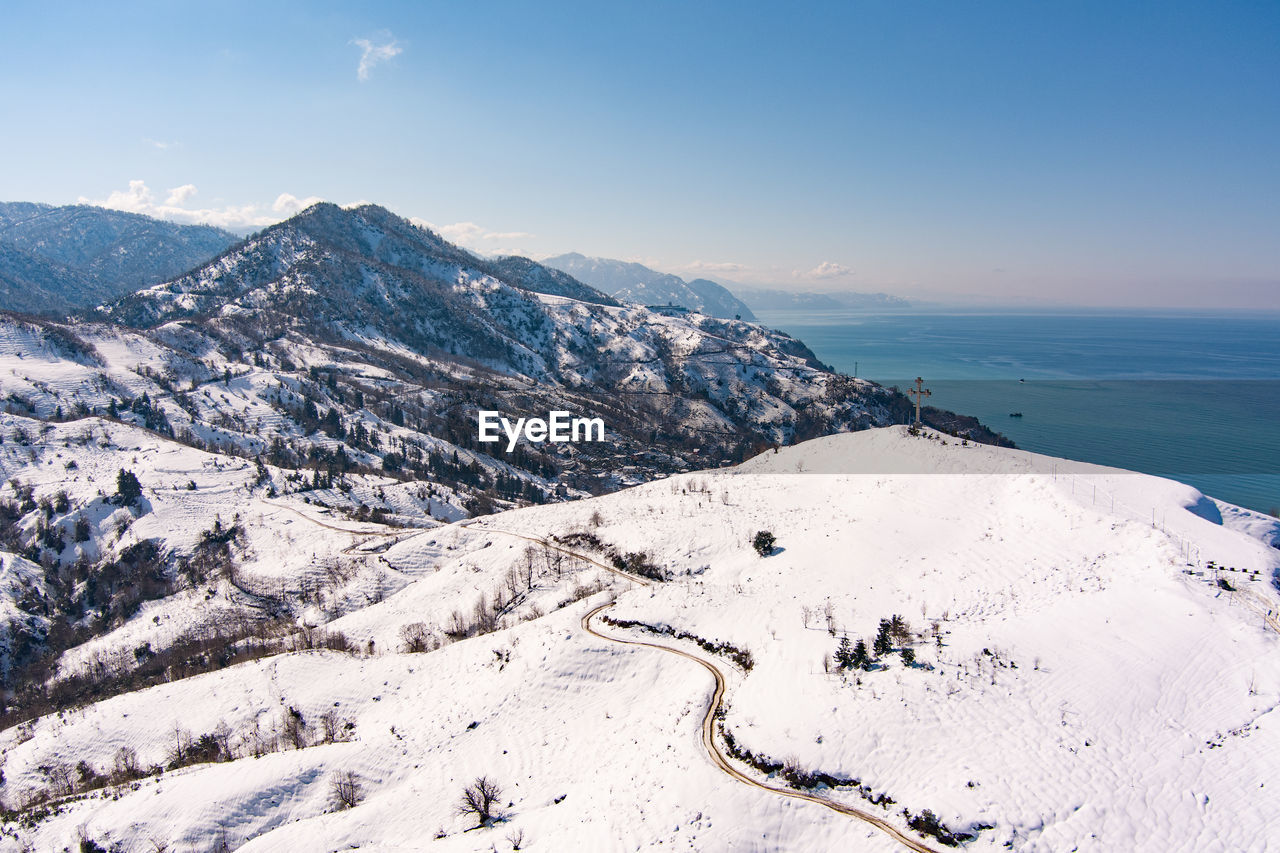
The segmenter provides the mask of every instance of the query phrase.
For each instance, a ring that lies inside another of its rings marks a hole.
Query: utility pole
[[[915,398],[915,426],[920,427],[920,414],[921,402],[924,397],[931,396],[931,390],[923,388],[923,379],[919,377],[915,381],[915,388],[907,390],[907,394]]]

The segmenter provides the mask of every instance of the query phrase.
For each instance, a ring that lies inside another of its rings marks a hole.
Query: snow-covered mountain
[[[685,280],[675,275],[661,273],[637,263],[585,256],[578,253],[569,253],[542,260],[544,264],[564,271],[586,283],[621,300],[651,306],[676,306],[722,319],[738,319],[752,321],[756,319],[749,307],[726,288],[708,279]]]
[[[350,400],[377,401],[414,428],[478,453],[493,452],[474,441],[475,414],[483,408],[529,416],[557,409],[603,417],[609,430],[609,449],[598,447],[579,455],[567,448],[538,447],[536,470],[666,472],[744,458],[752,447],[902,420],[907,399],[874,385],[832,373],[800,341],[750,323],[655,311],[620,303],[561,272],[522,258],[481,259],[374,205],[349,210],[322,203],[245,241],[197,271],[103,307],[101,317],[139,329],[126,335],[171,350],[152,373],[164,374],[167,362],[179,363],[184,376],[215,378],[224,373],[278,379],[305,364],[312,382],[322,369],[326,387],[308,387],[316,405],[346,423],[361,407]],[[934,423],[983,441],[997,438],[974,422],[948,420],[933,412]],[[101,326],[86,326],[78,335],[116,334]]]
[[[56,420],[104,416],[143,426],[202,449],[226,449],[329,481],[352,473],[388,471],[401,478],[428,478],[461,494],[474,512],[511,500],[545,500],[607,490],[675,471],[739,461],[759,448],[832,432],[903,421],[910,406],[901,394],[830,372],[801,342],[754,324],[626,306],[566,275],[523,258],[481,259],[374,205],[348,210],[324,203],[246,240],[195,271],[101,307],[96,320],[67,323],[20,317],[0,318],[0,356],[12,368],[0,377],[5,407],[14,414]],[[526,418],[559,411],[603,419],[608,440],[585,445],[480,443],[476,420],[483,409]],[[1000,440],[975,421],[928,409],[927,421],[976,440]]]
[[[74,548],[115,568],[40,580],[38,563],[5,557],[2,587],[35,600],[84,602],[91,622],[101,601],[126,605],[94,636],[66,647],[44,701],[72,704],[21,723],[20,702],[1,734],[5,849],[330,850],[940,850],[962,841],[969,850],[1265,851],[1277,835],[1280,792],[1266,784],[1280,754],[1280,660],[1277,521],[1215,501],[1172,481],[892,427],[833,436],[763,454],[737,467],[682,474],[605,496],[408,529],[336,516],[315,493],[284,494],[288,471],[178,445],[154,432],[99,419],[50,424],[11,414],[0,416],[5,504],[35,504],[18,527],[88,528]],[[361,474],[350,493],[407,519],[424,507],[413,486]],[[186,566],[170,593],[150,599],[133,589],[167,548]],[[456,808],[481,776],[498,789],[485,820]],[[122,466],[141,481],[136,501],[113,500]],[[752,548],[760,530],[777,537],[770,547]]]
[[[230,547],[194,492],[200,477],[174,473],[173,513],[147,511],[150,532],[136,540],[125,535],[139,506],[118,503],[115,476],[133,467],[138,448],[235,472],[233,488],[269,500],[294,495],[339,518],[412,526],[452,521],[507,507],[593,495],[671,473],[739,461],[758,449],[836,430],[858,429],[903,419],[908,402],[895,392],[830,372],[798,341],[755,325],[625,306],[566,275],[518,257],[483,261],[377,207],[346,210],[324,204],[238,244],[201,269],[103,307],[98,320],[67,322],[0,315],[0,396],[9,418],[11,498],[0,507],[8,607],[0,616],[0,686],[29,685],[39,698],[50,658],[114,630],[147,601],[166,599],[217,572],[209,567],[188,576],[190,562],[225,564]],[[527,418],[562,410],[604,421],[605,441],[575,444],[480,442],[477,419],[481,409]],[[239,587],[238,619],[265,610],[290,619],[301,613],[292,584],[308,583],[306,569],[289,563],[279,590]],[[930,410],[929,421],[977,439],[999,440],[974,420]],[[209,619],[157,639],[154,650],[231,618],[213,607]],[[256,536],[249,521],[222,519],[242,545]],[[28,477],[62,483],[41,501]],[[30,708],[37,699],[23,694],[15,706]],[[26,472],[33,458],[53,467]],[[94,446],[106,462],[82,458]]]
[[[931,817],[934,798],[913,797],[904,816],[882,811],[899,779],[846,776],[847,766],[772,765],[774,753],[736,727],[711,742],[728,777],[666,735],[667,663],[633,664],[607,637],[632,635],[683,591],[695,601],[710,580],[720,596],[749,593],[738,526],[776,529],[784,556],[820,533],[794,516],[767,523],[762,506],[781,513],[795,492],[780,479],[722,467],[769,450],[752,465],[793,464],[815,472],[844,459],[905,459],[894,441],[934,448],[912,436],[837,445],[848,453],[798,457],[775,448],[816,436],[902,422],[910,407],[901,394],[829,371],[801,342],[751,323],[621,303],[564,273],[523,258],[481,259],[380,208],[319,205],[237,244],[192,272],[101,306],[92,318],[66,321],[0,314],[0,819],[0,842],[41,848],[296,849],[411,844],[438,833],[441,849],[493,848],[498,840],[451,817],[454,777],[503,772],[505,846],[564,850],[646,846],[692,836],[695,848],[740,848],[742,839],[769,838],[766,848],[817,849],[827,838],[950,837]],[[484,409],[524,418],[561,410],[604,420],[606,441],[574,444],[479,442],[476,416]],[[778,801],[759,770],[802,784],[834,785],[849,802],[831,814],[733,829],[733,815]],[[699,620],[652,623],[658,633],[742,667],[775,665],[758,625],[739,634]],[[584,822],[559,807],[593,810],[629,776],[653,786],[671,770],[689,784]],[[924,414],[968,454],[971,440],[1001,441],[974,420],[930,409]],[[640,585],[656,611],[618,605],[613,625],[583,609]],[[595,792],[569,780],[599,747],[615,755]],[[797,568],[770,556],[781,582],[818,590],[821,560]],[[695,731],[701,702],[697,687],[678,675],[681,730]],[[861,488],[882,495],[886,478],[807,493],[830,508]],[[518,827],[512,808],[527,789],[543,816]],[[970,814],[958,806],[942,818],[957,833],[977,831]],[[414,812],[403,799],[428,788],[436,806]],[[713,596],[705,618],[742,611]],[[588,495],[651,483],[598,503]],[[747,595],[762,615],[783,604]],[[547,514],[496,511],[551,504]],[[750,725],[721,708],[723,726]],[[588,731],[606,740],[576,751]],[[849,819],[871,821],[851,836]],[[462,687],[474,669],[477,693]]]
[[[47,314],[60,314],[101,303],[178,275],[212,258],[237,240],[233,234],[210,226],[179,225],[140,215],[84,205],[57,207],[43,204],[12,202],[0,204],[0,310]]]

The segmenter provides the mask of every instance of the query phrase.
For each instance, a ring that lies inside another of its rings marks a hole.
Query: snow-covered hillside
[[[13,315],[0,316],[0,398],[8,413],[55,421],[95,416],[124,420],[204,449],[231,452],[340,483],[347,473],[380,473],[441,483],[465,496],[471,513],[610,490],[668,473],[740,461],[762,447],[834,432],[902,421],[910,405],[902,394],[827,370],[800,341],[755,324],[625,306],[564,273],[522,258],[481,259],[374,205],[346,209],[320,204],[243,242],[197,270],[104,307],[99,320],[60,323]],[[529,419],[560,411],[603,420],[609,441],[579,446],[521,441],[515,448],[479,442],[476,421],[481,409]],[[975,421],[928,410],[926,421],[988,442],[1001,439]]]
[[[144,661],[138,649],[157,651],[240,624],[261,624],[285,618],[316,624],[394,592],[412,579],[370,555],[402,535],[466,517],[459,495],[439,485],[411,483],[374,475],[350,475],[342,486],[291,492],[299,473],[178,444],[136,427],[93,418],[58,425],[0,414],[0,468],[8,477],[0,492],[4,510],[3,548],[26,554],[5,553],[0,598],[6,642],[0,643],[0,669],[7,677],[11,663],[42,642],[71,646],[56,669],[59,677],[102,671],[123,672]],[[118,499],[119,472],[128,471],[139,480],[140,496],[130,505]],[[50,636],[50,620],[72,635],[60,641]]]
[[[675,476],[602,497],[530,508],[415,531],[333,519],[297,499],[275,503],[243,489],[256,470],[219,469],[212,455],[166,453],[113,423],[108,446],[64,444],[53,434],[25,469],[36,500],[64,480],[73,454],[86,481],[71,480],[71,506],[92,505],[112,468],[135,465],[148,504],[119,539],[94,537],[93,547],[115,549],[153,526],[176,549],[195,549],[211,515],[249,520],[234,579],[266,595],[266,578],[305,576],[313,558],[369,568],[397,581],[381,595],[290,611],[296,630],[265,656],[113,696],[2,731],[4,805],[21,809],[4,828],[10,849],[73,849],[81,838],[126,850],[899,850],[902,844],[872,823],[735,779],[712,761],[702,736],[714,679],[697,661],[622,640],[669,646],[707,662],[726,679],[712,745],[743,778],[832,800],[904,834],[917,849],[941,849],[949,833],[972,836],[965,849],[1039,851],[1265,851],[1279,834],[1280,792],[1265,784],[1280,755],[1280,650],[1276,619],[1277,523],[1166,480],[892,428],[838,435],[763,454],[737,467]],[[91,642],[98,655],[166,642],[160,627],[237,596],[226,582],[204,604],[199,588],[174,593]],[[502,786],[491,826],[455,812],[462,789],[483,775]],[[5,425],[6,466],[35,451],[12,442],[13,419]],[[21,586],[29,566],[5,563],[5,581]],[[763,529],[777,538],[763,556],[750,543]],[[93,659],[88,649],[72,648],[62,666]],[[197,472],[195,492],[171,489]],[[344,642],[319,649],[318,631]],[[848,659],[860,639],[869,659]]]
[[[233,234],[207,225],[181,225],[137,214],[85,205],[56,206],[18,202],[0,202],[0,310],[58,314],[90,307],[178,275],[206,261],[237,241]]]

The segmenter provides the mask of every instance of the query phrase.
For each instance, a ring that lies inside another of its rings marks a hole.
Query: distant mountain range
[[[542,260],[543,264],[563,271],[592,286],[621,300],[651,306],[677,306],[718,318],[754,321],[756,317],[748,306],[722,285],[706,279],[685,280],[677,276],[656,271],[637,263],[585,256],[578,253],[569,253]]]
[[[857,309],[900,309],[909,306],[908,300],[882,293],[838,292],[812,292],[762,287],[721,279],[715,281],[703,278],[688,281],[672,274],[662,273],[637,263],[567,253],[542,260],[544,264],[565,271],[582,281],[621,300],[652,306],[677,306],[716,317],[756,321],[752,308],[762,311],[797,309],[822,310]]]
[[[57,315],[113,300],[140,288],[163,281],[207,261],[240,239],[229,232],[209,226],[180,225],[130,213],[82,205],[56,207],[39,203],[13,202],[0,204],[0,308],[30,313]]]
[[[814,292],[794,291],[775,288],[755,288],[748,285],[732,284],[736,292],[761,311],[797,309],[828,310],[847,309],[886,310],[906,308],[911,304],[903,298],[881,293],[865,293],[844,291],[828,292]]]
[[[242,239],[230,232],[207,225],[181,225],[136,214],[85,205],[56,206],[26,202],[0,203],[0,310],[59,316],[105,304],[191,271],[226,251]],[[751,306],[763,311],[783,309],[900,308],[909,305],[905,300],[884,294],[798,292],[702,278],[687,280],[637,263],[566,253],[535,264],[528,259],[502,258],[486,261],[470,255],[472,262],[504,275],[513,275],[534,291],[584,298],[583,285],[600,292],[585,301],[626,302],[655,307],[671,306],[723,319],[757,320]]]

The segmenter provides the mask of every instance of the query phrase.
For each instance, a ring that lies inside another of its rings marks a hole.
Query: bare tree
[[[220,720],[212,735],[221,753],[226,756],[226,760],[233,760],[233,756],[231,744],[232,730],[224,720]]]
[[[466,636],[470,633],[470,627],[460,609],[454,609],[449,620],[449,626],[445,632],[453,639],[460,639]]]
[[[87,822],[80,824],[77,828],[77,849],[83,853],[106,853],[107,848],[96,842],[89,834]]]
[[[67,795],[74,792],[74,786],[73,767],[66,762],[56,761],[48,765],[41,766],[40,770],[45,775],[50,787],[56,795]]]
[[[497,615],[505,612],[507,606],[510,601],[507,597],[504,587],[499,583],[494,589],[492,610],[495,615],[495,620]]]
[[[423,621],[402,625],[399,632],[403,650],[408,653],[428,652],[431,648],[430,641],[430,630]]]
[[[346,809],[355,807],[364,797],[362,784],[360,779],[353,771],[338,771],[331,779],[331,793],[337,809]]]
[[[176,722],[172,733],[173,740],[168,752],[168,762],[171,767],[181,767],[185,763],[191,743],[191,735]]]
[[[521,578],[520,573],[517,567],[513,566],[508,568],[508,570],[504,578],[505,589],[509,592],[508,601],[515,599],[520,593],[524,592],[528,587],[521,587]]]
[[[494,818],[494,808],[502,792],[500,786],[486,776],[481,776],[464,789],[456,808],[458,815],[475,815],[479,827],[490,826]]]
[[[519,568],[526,589],[531,589],[534,583],[535,569],[534,558],[535,552],[532,546],[527,546],[523,553],[523,560]]]
[[[120,782],[136,778],[141,775],[136,752],[132,747],[122,746],[117,749],[114,758],[114,775]]]
[[[496,612],[490,606],[487,598],[482,591],[473,609],[473,621],[477,634],[486,634],[492,632],[497,626]]]
[[[328,709],[320,716],[320,720],[322,729],[322,742],[327,744],[336,742],[341,739],[341,725],[342,721],[337,712],[332,709]]]
[[[254,758],[276,751],[276,738],[274,732],[263,730],[257,717],[250,719],[240,739],[248,746]]]
[[[280,736],[283,741],[295,749],[303,749],[308,745],[307,726],[301,712],[291,706],[282,712],[280,724]]]
[[[556,577],[558,579],[560,575],[560,566],[559,562],[556,558],[559,552],[544,540],[541,544],[541,554],[543,566],[543,575]]]

